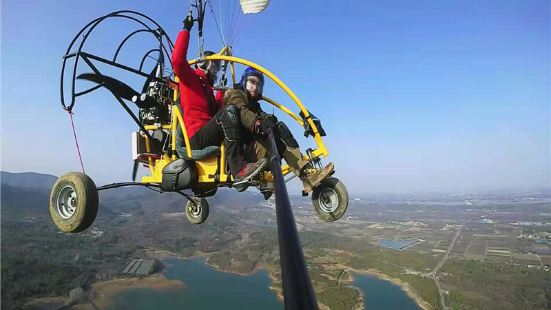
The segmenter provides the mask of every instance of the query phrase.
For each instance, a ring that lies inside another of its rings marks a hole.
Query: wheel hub
[[[339,201],[337,192],[334,189],[330,188],[324,188],[320,194],[319,204],[321,209],[325,212],[327,213],[331,213],[335,211],[338,207],[338,205]]]
[[[76,193],[73,187],[69,185],[65,185],[59,192],[56,199],[56,208],[58,215],[64,219],[68,219],[72,217],[75,213],[76,209],[77,201]]]
[[[198,204],[200,203],[195,203],[191,205],[190,212],[191,216],[195,218],[199,218],[200,217],[202,212],[202,207]]]

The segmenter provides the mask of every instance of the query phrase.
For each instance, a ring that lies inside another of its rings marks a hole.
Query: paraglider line
[[[229,42],[229,45],[233,45],[238,35],[239,29],[240,31],[241,26],[243,23],[243,19],[239,19],[237,23],[235,28],[234,29],[233,33]]]
[[[210,1],[207,1],[207,2],[209,5],[210,10],[211,14],[212,15],[216,25],[221,39],[224,46],[226,46],[226,44],[223,36],[222,33],[221,29],[219,25],[216,17],[211,4]]]
[[[83,162],[80,150],[76,133],[76,131],[73,118],[73,114],[72,109],[69,109],[68,112],[70,117],[73,133],[77,150],[78,155],[83,173],[85,173],[85,168],[84,170]]]

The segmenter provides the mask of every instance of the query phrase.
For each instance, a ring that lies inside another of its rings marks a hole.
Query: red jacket
[[[193,137],[198,130],[206,124],[223,105],[223,92],[217,92],[215,99],[213,95],[213,89],[208,80],[203,70],[199,69],[193,69],[189,64],[186,57],[189,44],[190,34],[186,29],[179,32],[173,51],[171,59],[174,73],[179,79],[180,102],[183,112],[183,116],[186,128],[189,138]],[[212,110],[209,105],[209,101],[206,96],[210,96],[214,106]]]

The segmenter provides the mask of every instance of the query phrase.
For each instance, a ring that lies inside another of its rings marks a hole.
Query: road
[[[440,261],[435,267],[427,276],[431,278],[435,281],[435,284],[438,290],[439,296],[440,308],[443,310],[447,310],[448,308],[445,303],[444,295],[443,291],[440,287],[439,280],[437,274],[438,272],[448,259],[449,255],[453,249],[457,240],[460,235],[464,225],[459,225],[456,233],[453,239],[445,254]]]

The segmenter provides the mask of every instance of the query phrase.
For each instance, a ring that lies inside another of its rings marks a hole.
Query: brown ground
[[[161,274],[156,274],[142,278],[124,278],[95,283],[88,294],[90,302],[76,305],[70,309],[80,309],[84,310],[93,309],[106,309],[114,296],[119,293],[129,289],[144,288],[159,290],[181,289],[185,287],[183,282],[176,280],[168,280]]]

